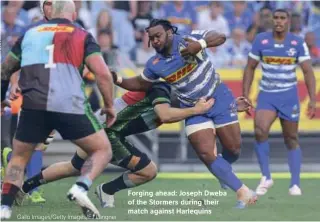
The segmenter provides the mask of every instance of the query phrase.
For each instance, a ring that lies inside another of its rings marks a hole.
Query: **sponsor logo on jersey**
[[[159,58],[155,58],[152,63],[153,65],[157,64],[160,60]]]
[[[265,39],[260,42],[264,45],[268,43],[269,42],[268,39]]]
[[[290,49],[286,51],[289,56],[294,56],[297,52],[295,48],[290,48]]]
[[[291,43],[293,45],[297,45],[299,43],[295,40],[292,40]]]
[[[165,78],[166,82],[173,83],[174,83],[182,79],[188,75],[196,68],[198,64],[194,63],[190,63],[181,68],[175,72],[171,74]]]
[[[39,32],[73,32],[74,28],[75,27],[65,26],[43,26],[45,27],[40,27],[36,30]]]
[[[279,65],[290,65],[295,64],[296,60],[296,58],[284,57],[265,56],[264,55],[263,60],[264,62],[268,64]]]

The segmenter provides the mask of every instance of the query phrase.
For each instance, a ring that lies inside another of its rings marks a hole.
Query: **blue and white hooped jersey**
[[[212,97],[217,85],[220,83],[220,78],[218,74],[216,74],[213,66],[204,50],[198,53],[197,55],[186,60],[181,56],[180,51],[182,49],[187,45],[183,38],[188,37],[195,40],[202,39],[206,35],[207,31],[193,31],[190,35],[174,34],[173,40],[172,53],[168,58],[158,53],[149,59],[143,73],[141,76],[146,80],[152,82],[156,81],[160,78],[164,79],[164,80],[175,88],[178,95],[178,99],[183,103],[187,105],[193,105],[199,98],[203,97],[207,98]]]
[[[257,35],[253,43],[251,52],[249,54],[250,57],[258,61],[261,61],[262,71],[262,78],[260,82],[260,90],[267,92],[280,92],[288,90],[296,86],[297,82],[296,71],[297,64],[310,59],[309,51],[306,44],[302,38],[291,33],[287,33],[285,40],[281,43],[275,42],[272,32],[265,32]]]

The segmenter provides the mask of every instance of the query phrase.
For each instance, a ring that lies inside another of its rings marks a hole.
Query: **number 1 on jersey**
[[[50,51],[49,52],[49,60],[47,64],[45,64],[45,68],[56,68],[56,65],[53,60],[54,58],[54,44],[46,46],[46,50]]]

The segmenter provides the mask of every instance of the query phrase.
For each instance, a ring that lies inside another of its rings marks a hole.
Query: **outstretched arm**
[[[152,82],[150,81],[145,80],[142,76],[143,75],[133,77],[131,78],[123,78],[117,75],[118,74],[112,71],[112,75],[113,77],[114,83],[122,88],[123,88],[130,91],[147,91],[152,86]]]

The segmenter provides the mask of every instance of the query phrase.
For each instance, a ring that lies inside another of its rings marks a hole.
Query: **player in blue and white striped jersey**
[[[300,65],[304,75],[310,98],[308,109],[308,114],[310,118],[314,118],[316,107],[315,79],[307,46],[303,39],[293,34],[288,32],[290,16],[286,10],[278,9],[273,14],[273,32],[265,32],[257,35],[253,43],[252,50],[249,54],[248,63],[244,71],[243,84],[243,97],[249,98],[250,89],[257,65],[261,62],[262,74],[262,78],[260,82],[260,92],[257,100],[257,104],[255,116],[255,134],[256,140],[255,149],[262,173],[262,178],[256,190],[257,194],[264,195],[273,184],[270,173],[269,166],[269,151],[268,136],[270,128],[274,121],[279,117],[282,127],[284,139],[288,152],[288,160],[291,176],[291,182],[289,190],[289,194],[294,195],[301,195],[300,182],[301,150],[298,141],[298,127],[300,108],[297,87],[296,67]]]
[[[240,128],[237,115],[237,108],[236,101],[232,93],[225,84],[221,82],[219,75],[216,72],[204,49],[208,47],[213,47],[218,46],[224,43],[226,38],[225,35],[210,31],[195,31],[185,34],[177,32],[177,28],[171,25],[170,21],[155,18],[147,29],[151,46],[157,51],[157,54],[149,59],[142,75],[133,78],[125,79],[115,76],[116,84],[123,88],[132,91],[146,91],[156,81],[161,78],[176,89],[182,108],[187,107],[191,107],[201,98],[209,99],[215,97],[215,104],[207,113],[190,117],[185,120],[186,130],[187,136],[198,156],[208,168],[221,182],[225,184],[237,193],[238,201],[237,207],[242,208],[248,204],[256,201],[256,195],[238,179],[233,172],[230,164],[238,159],[241,145],[241,139]],[[223,146],[222,157],[215,152],[215,136],[214,129],[216,129],[217,134]]]

